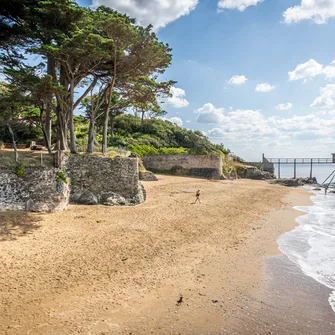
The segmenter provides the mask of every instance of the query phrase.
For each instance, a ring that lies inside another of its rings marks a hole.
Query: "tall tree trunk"
[[[42,128],[46,129],[45,130],[45,145],[48,149],[49,153],[51,153],[51,142],[52,122],[52,100],[53,98],[52,93],[48,98],[46,104],[46,110],[45,125],[42,124]],[[53,78],[53,82],[55,80],[54,75],[55,77],[55,67],[54,60],[49,56],[47,60],[47,74],[51,76]]]
[[[109,114],[109,109],[106,108],[104,117],[103,130],[103,134],[102,149],[102,153],[107,153],[107,149],[108,145],[107,144],[108,136],[108,132]]]
[[[74,104],[74,79],[71,79],[70,84],[70,105],[68,110],[69,116],[70,136],[70,149],[71,153],[75,153],[77,152],[76,145],[76,140],[74,124],[74,112],[73,108]]]
[[[113,113],[110,117],[111,121],[110,124],[110,128],[111,136],[114,137],[114,120],[116,116],[117,115],[113,115]]]
[[[51,140],[49,136],[48,132],[46,128],[46,126],[43,122],[44,107],[40,107],[40,121],[41,127],[43,134],[45,145],[47,148],[50,155],[52,153],[51,146]]]
[[[15,162],[18,163],[18,154],[16,142],[14,133],[12,128],[10,124],[11,123],[7,123],[7,126],[12,138],[13,147],[14,151],[15,158]]]
[[[95,126],[95,119],[90,118],[89,128],[88,133],[88,140],[87,153],[93,153],[94,151],[94,144],[95,134],[94,130]]]
[[[62,110],[58,110],[57,113],[58,133],[58,139],[60,142],[60,148],[57,149],[64,150],[68,150],[67,133],[68,132],[67,127],[67,121],[62,112]]]
[[[109,115],[111,102],[113,91],[113,85],[108,89],[109,93],[107,96],[108,102],[105,111],[103,129],[103,136],[102,149],[102,153],[107,153],[107,145],[108,133]]]

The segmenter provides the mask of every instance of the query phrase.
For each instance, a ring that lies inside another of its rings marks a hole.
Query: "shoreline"
[[[309,194],[304,189],[290,189],[260,181],[239,180],[235,181],[213,181],[161,176],[162,181],[145,183],[149,198],[145,204],[130,208],[112,208],[81,206],[71,206],[67,212],[48,215],[36,215],[38,228],[15,240],[1,241],[0,262],[0,285],[6,283],[7,291],[0,293],[0,300],[3,304],[2,313],[4,320],[0,328],[6,334],[74,334],[80,333],[129,334],[223,334],[238,314],[245,311],[244,306],[256,296],[261,297],[269,283],[264,271],[264,261],[266,257],[281,254],[275,241],[279,235],[294,228],[295,220],[302,213],[292,209],[293,205],[310,204]],[[190,205],[196,188],[201,188],[203,194],[202,205]],[[178,304],[181,295],[182,303]]]

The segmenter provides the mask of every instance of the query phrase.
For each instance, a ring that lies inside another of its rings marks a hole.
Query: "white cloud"
[[[214,104],[208,103],[195,111],[198,115],[197,118],[197,122],[202,123],[220,123],[224,121],[224,117],[223,112],[224,114],[224,109],[222,108],[215,108]]]
[[[219,10],[228,9],[237,9],[240,11],[244,11],[247,7],[252,6],[256,6],[256,5],[265,0],[220,0],[218,3],[218,8]]]
[[[227,81],[228,84],[235,85],[240,85],[246,83],[246,82],[248,79],[243,75],[234,75],[232,78]]]
[[[185,97],[186,94],[184,90],[180,88],[172,87],[171,87],[170,91],[171,97],[169,97],[161,99],[165,106],[166,105],[170,107],[177,108],[183,108],[188,106],[190,104],[189,103]]]
[[[209,130],[208,129],[208,133],[209,137],[223,137],[224,135],[223,129],[222,131],[220,128],[214,128]]]
[[[280,104],[275,107],[278,110],[288,110],[292,108],[293,106],[293,104],[291,103],[283,103],[285,104]]]
[[[325,68],[324,66],[323,72],[326,78],[327,79],[331,79],[335,78],[335,66],[326,66]],[[334,62],[331,63],[334,64]]]
[[[182,127],[183,125],[183,121],[180,117],[176,117],[166,118],[162,117],[164,118],[160,118],[162,119],[170,122],[177,125],[177,126]]]
[[[324,108],[331,108],[335,106],[335,85],[333,84],[329,84],[324,87],[320,88],[320,96],[315,99],[311,105],[311,107]]]
[[[323,144],[335,142],[335,136],[334,132],[335,126],[335,114],[330,111],[324,112],[315,112],[300,116],[295,115],[287,118],[278,116],[266,117],[260,111],[254,110],[228,110],[226,111],[222,108],[215,108],[212,104],[208,103],[201,108],[199,116],[207,115],[209,110],[213,116],[215,110],[220,116],[216,118],[218,121],[215,126],[207,132],[210,139],[218,142],[223,140],[226,145],[234,150],[239,146],[242,151],[244,147],[249,146],[255,152],[265,147],[279,148],[280,150],[296,148],[300,145],[302,149],[306,147],[306,142]]]
[[[272,91],[275,89],[275,86],[273,86],[268,83],[260,83],[262,84],[258,84],[255,89],[256,92],[260,92],[265,93]]]
[[[301,0],[301,4],[288,8],[283,14],[284,18],[284,22],[288,24],[292,23],[296,23],[303,20],[312,20],[318,24],[323,24],[327,22],[329,18],[335,17],[335,0]]]
[[[304,63],[300,64],[299,63],[295,69],[295,70],[288,72],[289,78],[290,81],[297,80],[312,78],[321,74],[323,70],[323,66],[313,59],[310,59],[310,60]]]
[[[93,0],[93,6],[98,6],[103,5],[108,6],[122,13],[125,13],[132,17],[136,18],[138,24],[145,26],[152,24],[155,29],[163,28],[172,22],[185,15],[188,15],[191,11],[195,9],[198,3],[198,0]]]

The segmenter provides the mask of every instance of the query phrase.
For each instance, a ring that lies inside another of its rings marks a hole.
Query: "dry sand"
[[[44,214],[0,213],[0,334],[46,334],[50,335],[79,334],[115,335],[122,334],[175,334],[190,335],[221,334],[229,325],[230,319],[243,310],[245,302],[254,294],[262,295],[267,280],[264,274],[264,256],[278,254],[275,237],[294,226],[294,219],[299,213],[291,209],[293,205],[305,205],[308,201],[307,192],[301,189],[290,189],[260,181],[239,180],[235,181],[213,181],[189,178],[162,176],[158,182],[144,182],[148,197],[144,204],[134,207],[72,206],[64,213]],[[202,189],[202,204],[192,205],[196,189]],[[177,304],[182,294],[182,302]]]

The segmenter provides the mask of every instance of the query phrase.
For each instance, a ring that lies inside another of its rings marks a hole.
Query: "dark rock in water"
[[[317,184],[317,181],[315,177],[311,178],[299,178],[295,179],[291,178],[283,178],[270,181],[271,184],[278,184],[284,186],[291,187],[295,187],[302,186],[306,184]]]
[[[84,190],[78,197],[76,202],[79,204],[88,205],[96,205],[99,203],[97,198],[94,194],[87,190]]]
[[[126,205],[127,203],[126,199],[121,195],[113,192],[107,192],[109,193],[105,193],[101,194],[101,198],[100,200],[101,204],[109,206],[117,206]]]
[[[327,193],[331,193],[335,194],[335,190],[332,190]]]
[[[316,191],[320,191],[321,189],[322,188],[318,188],[318,187],[311,190]]]
[[[158,181],[157,177],[152,172],[148,171],[140,171],[139,174],[139,180],[144,181]]]

